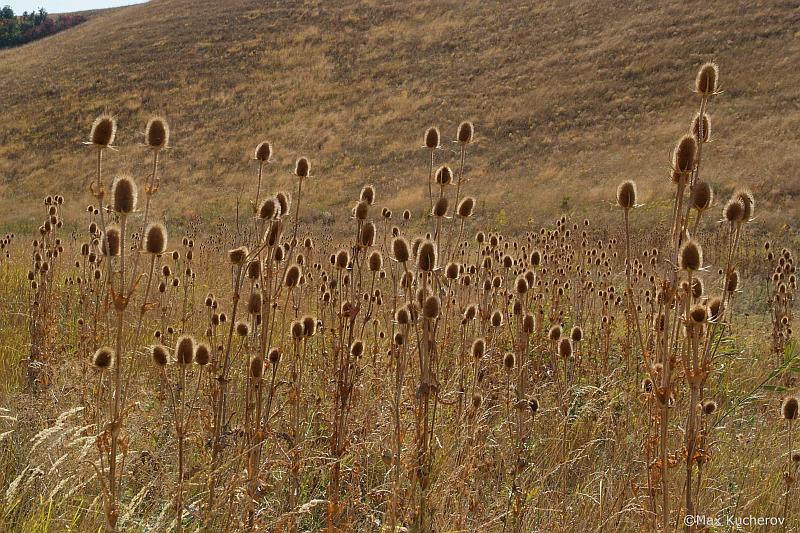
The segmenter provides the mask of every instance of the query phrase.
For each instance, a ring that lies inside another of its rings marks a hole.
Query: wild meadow
[[[168,119],[156,115],[145,126],[141,150],[149,165],[143,175],[113,175],[105,169],[115,155],[116,119],[106,113],[87,126],[81,153],[91,183],[83,196],[47,195],[25,234],[8,234],[2,239],[0,329],[0,529],[7,531],[296,531],[365,532],[697,531],[757,524],[788,531],[799,529],[796,377],[800,367],[793,330],[796,277],[792,245],[759,229],[758,199],[745,187],[716,191],[705,171],[707,159],[717,157],[711,112],[725,116],[725,95],[716,63],[704,63],[685,96],[697,112],[674,120],[686,124],[685,134],[663,149],[663,176],[654,197],[664,207],[641,218],[642,198],[623,167],[607,185],[606,201],[588,210],[615,210],[614,224],[599,224],[571,213],[520,234],[504,234],[474,222],[486,187],[467,167],[474,141],[481,136],[480,116],[440,130],[420,120],[418,158],[407,161],[410,188],[423,189],[424,203],[398,212],[382,204],[381,190],[367,183],[352,201],[346,232],[334,232],[313,222],[304,201],[308,191],[337,187],[325,171],[300,153],[292,169],[277,166],[270,141],[259,139],[241,149],[251,154],[252,177],[234,211],[217,224],[163,221],[161,206],[175,200],[161,191],[163,158],[173,147]],[[534,183],[516,193],[535,211],[538,191]],[[275,175],[291,174],[293,187],[274,191]],[[86,204],[78,220],[68,220],[69,206]],[[443,165],[444,146],[458,155]]]

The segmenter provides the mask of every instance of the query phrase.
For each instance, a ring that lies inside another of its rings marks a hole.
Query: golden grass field
[[[408,2],[275,3],[154,0],[146,4],[91,13],[89,22],[0,56],[0,531],[318,531],[337,532],[800,531],[797,377],[800,363],[795,334],[798,169],[800,12],[792,3],[720,3]]]

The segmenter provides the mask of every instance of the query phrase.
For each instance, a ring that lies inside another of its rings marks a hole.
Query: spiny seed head
[[[371,221],[367,221],[361,229],[360,240],[360,244],[365,247],[370,247],[374,245],[376,233],[376,225]]]
[[[697,140],[692,134],[687,134],[680,139],[673,153],[673,170],[678,172],[684,175],[688,175],[694,168],[697,149]]]
[[[703,119],[701,125],[700,115],[701,114],[697,113],[692,121],[691,132],[698,141],[700,140],[700,128],[702,124],[702,142],[708,142],[710,139],[710,127],[711,129],[710,119],[707,114],[703,114]]]
[[[453,179],[453,173],[451,169],[448,165],[443,165],[436,170],[435,176],[435,180],[437,184],[442,185],[447,185],[451,183]]]
[[[499,310],[495,310],[492,314],[490,318],[490,322],[493,328],[497,328],[501,327],[504,323],[503,318],[503,313]]]
[[[122,175],[116,178],[113,183],[111,192],[112,198],[112,204],[113,208],[117,213],[126,214],[132,213],[136,208],[138,196],[138,190],[135,183],[131,177]]]
[[[407,262],[410,258],[410,247],[408,241],[403,237],[395,237],[392,242],[392,249],[394,257],[398,262],[403,263]]]
[[[633,208],[636,204],[637,196],[637,188],[635,182],[631,180],[621,182],[617,189],[617,202],[620,207],[626,210]]]
[[[695,84],[695,91],[701,95],[707,97],[715,95],[718,91],[718,65],[713,62],[708,62],[703,64],[698,71]]]
[[[309,177],[311,168],[309,160],[305,157],[299,157],[295,164],[294,174],[301,178]]]
[[[298,341],[302,339],[304,330],[302,322],[298,320],[295,320],[290,323],[290,333],[294,341]]]
[[[261,378],[263,374],[264,366],[263,360],[260,356],[256,355],[250,359],[249,370],[249,374],[252,379],[257,380]]]
[[[527,280],[524,275],[520,274],[515,281],[515,289],[517,293],[521,295],[527,293],[529,289],[529,285]]]
[[[555,325],[550,328],[548,332],[548,336],[549,340],[553,341],[557,341],[561,338],[562,330],[560,325]]]
[[[511,370],[514,368],[515,364],[515,356],[513,352],[507,352],[504,357],[503,361],[504,367],[507,370]]]
[[[540,407],[540,406],[539,402],[537,398],[530,398],[528,401],[528,405],[531,412],[534,416],[538,411]]]
[[[436,268],[437,260],[437,249],[435,243],[426,239],[419,246],[417,253],[417,266],[420,271],[427,272],[431,272]]]
[[[364,220],[368,217],[369,213],[369,209],[370,205],[365,201],[362,200],[357,203],[353,210],[353,216],[358,220]]]
[[[564,337],[559,340],[558,350],[559,356],[563,358],[567,358],[571,357],[573,351],[572,342],[570,338]]]
[[[457,132],[457,143],[464,145],[471,143],[473,138],[474,128],[472,122],[468,121],[463,121],[459,126]]]
[[[178,364],[184,365],[188,365],[192,363],[194,357],[195,347],[195,341],[193,337],[188,335],[184,335],[179,337],[176,343],[175,354]]]
[[[411,313],[408,306],[405,305],[397,309],[395,313],[395,321],[400,325],[407,325],[411,323]]]
[[[366,202],[369,206],[373,205],[375,201],[375,188],[371,185],[365,185],[362,189],[360,195],[360,200]]]
[[[253,292],[248,299],[247,308],[247,312],[252,315],[261,313],[262,301],[262,296],[260,292]]]
[[[94,354],[92,358],[92,363],[94,367],[100,370],[107,370],[113,365],[115,357],[115,353],[112,348],[105,346],[98,349]]]
[[[166,251],[167,243],[167,232],[165,227],[159,223],[150,223],[145,230],[145,245],[144,247],[147,253],[157,255],[161,255]]]
[[[692,271],[699,271],[702,267],[703,260],[702,247],[695,241],[690,239],[681,246],[679,253],[679,268],[683,270]]]
[[[439,147],[440,143],[440,136],[438,128],[434,127],[429,127],[426,131],[424,139],[425,146],[430,149],[435,149]]]
[[[246,259],[249,254],[249,250],[246,246],[242,246],[228,251],[228,255],[230,263],[237,266],[241,266],[244,265]]]
[[[114,141],[117,127],[115,118],[109,115],[103,114],[95,119],[92,125],[90,135],[90,143],[98,147],[103,148],[110,146]]]
[[[370,272],[377,272],[381,270],[383,263],[383,258],[381,253],[376,250],[371,253],[368,259],[368,264]]]
[[[271,364],[276,365],[278,364],[281,358],[281,353],[279,348],[275,347],[271,348],[268,354],[268,359]]]
[[[708,307],[709,309],[709,317],[711,321],[716,321],[720,317],[723,310],[723,301],[721,297],[715,297],[709,301]]]
[[[473,341],[471,348],[471,354],[474,359],[479,359],[483,357],[485,353],[486,349],[486,342],[484,338],[478,338]]]
[[[735,292],[738,288],[740,280],[738,270],[733,269],[729,272],[726,278],[725,285],[725,290],[730,293]]]
[[[439,198],[435,204],[432,211],[432,215],[436,217],[444,217],[447,213],[449,205],[449,201],[447,197],[443,196],[443,197]]]
[[[459,265],[453,262],[449,262],[445,267],[445,277],[450,280],[454,280],[458,278],[460,272]]]
[[[316,334],[317,326],[317,322],[316,318],[310,315],[303,316],[301,321],[303,326],[303,335],[306,337],[311,337]]]
[[[581,327],[577,325],[576,325],[571,329],[570,336],[571,340],[576,343],[581,342],[583,338],[583,331]]]
[[[296,264],[293,264],[287,269],[285,277],[285,286],[292,288],[296,287],[299,283],[302,272],[300,266]]]
[[[350,256],[348,250],[341,249],[335,254],[334,265],[339,269],[347,269],[350,261]]]
[[[153,117],[147,123],[145,131],[145,139],[146,143],[150,148],[158,150],[165,148],[168,146],[170,130],[167,121],[160,117]]]
[[[280,208],[275,198],[265,198],[261,203],[258,209],[258,217],[263,220],[273,219],[279,212]]]
[[[119,226],[115,225],[109,225],[107,228],[103,237],[103,242],[102,251],[104,255],[112,257],[119,256],[121,251],[121,241],[122,235]]]
[[[723,209],[723,216],[726,221],[732,223],[738,223],[744,221],[745,208],[743,202],[739,199],[735,197],[729,199]]]
[[[359,340],[355,340],[350,347],[350,352],[351,356],[358,358],[362,356],[364,351],[364,345],[363,341]]]
[[[794,396],[789,396],[784,399],[781,408],[782,417],[787,420],[792,421],[796,420],[798,417],[798,398]]]
[[[697,181],[694,185],[691,194],[691,204],[694,209],[702,212],[710,208],[713,202],[713,191],[709,183],[702,181]]]
[[[247,323],[243,321],[237,321],[235,325],[235,330],[237,335],[241,337],[246,337],[249,333],[249,327]]]
[[[441,306],[441,302],[438,296],[432,295],[426,298],[423,304],[422,308],[424,317],[430,319],[434,319],[438,317],[440,312]]]
[[[201,366],[204,366],[210,363],[211,354],[210,349],[208,345],[204,343],[200,343],[196,345],[195,354],[195,363]]]
[[[254,159],[263,162],[269,162],[272,154],[272,148],[271,143],[265,141],[260,143],[259,143],[255,150]]]
[[[697,323],[705,323],[708,318],[708,309],[705,305],[699,304],[695,304],[690,308],[689,316],[692,322]]]
[[[167,348],[160,344],[158,344],[151,347],[151,356],[153,361],[156,365],[160,367],[164,367],[168,364],[169,360],[169,353]]]
[[[262,265],[260,261],[257,259],[248,262],[246,270],[246,274],[248,279],[253,280],[257,280],[260,278]]]
[[[281,192],[276,193],[275,198],[280,208],[280,212],[278,216],[285,216],[289,214],[289,212],[291,197],[289,193],[284,191],[279,191]]]
[[[748,222],[753,219],[755,203],[753,193],[748,189],[739,189],[734,193],[734,197],[738,199],[742,204],[744,208],[742,218],[743,222]]]
[[[523,332],[528,335],[533,333],[535,330],[536,321],[535,323],[535,316],[531,314],[527,314],[523,319]]]
[[[703,400],[700,404],[700,408],[703,415],[709,416],[714,414],[717,409],[717,403],[713,400]]]
[[[457,206],[457,213],[459,217],[466,218],[472,216],[475,204],[475,197],[467,196],[460,201]]]

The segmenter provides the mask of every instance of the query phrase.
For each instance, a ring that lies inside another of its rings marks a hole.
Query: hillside
[[[252,148],[263,138],[274,142],[275,162],[268,171],[268,189],[289,186],[291,163],[298,154],[310,156],[319,185],[310,191],[308,217],[328,209],[340,219],[362,183],[376,183],[380,199],[395,209],[422,205],[427,169],[425,152],[419,149],[425,127],[436,123],[449,140],[462,118],[475,121],[477,142],[468,155],[469,191],[480,198],[479,208],[489,225],[519,230],[528,219],[542,220],[563,209],[608,213],[609,188],[625,177],[638,180],[645,202],[665,180],[670,149],[697,109],[688,80],[702,60],[717,60],[725,93],[711,104],[713,144],[707,150],[705,175],[723,190],[735,182],[750,185],[759,199],[759,219],[781,226],[797,218],[800,192],[800,69],[800,12],[794,2],[619,2],[614,1],[509,3],[474,0],[428,3],[342,0],[335,8],[321,2],[266,3],[253,0],[231,0],[223,10],[210,0],[154,0],[148,3],[101,13],[77,28],[20,48],[0,52],[0,225],[26,228],[44,193],[63,193],[78,212],[86,204],[92,167],[89,151],[81,146],[93,118],[105,110],[119,118],[118,151],[109,157],[109,169],[143,175],[145,162],[141,131],[151,113],[165,114],[173,127],[172,149],[167,158],[162,189],[174,197],[166,214],[171,220],[186,215],[229,216],[240,188],[253,186]]]

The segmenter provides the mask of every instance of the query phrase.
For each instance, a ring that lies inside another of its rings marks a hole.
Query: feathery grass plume
[[[192,363],[195,351],[195,342],[194,338],[188,335],[183,335],[176,340],[175,355],[177,363],[181,365],[188,365]]]
[[[710,124],[710,119],[708,115],[704,113],[702,123],[702,129],[703,137],[702,142],[709,142],[710,138],[711,125]],[[700,130],[701,124],[699,111],[693,119],[692,124],[690,131],[699,142],[700,139]]]
[[[395,237],[392,242],[392,249],[395,260],[401,263],[406,263],[410,258],[410,247],[408,241],[403,237]]]
[[[464,145],[471,143],[473,139],[474,129],[472,122],[468,121],[464,121],[459,124],[457,132],[457,141],[459,144]]]
[[[702,248],[695,240],[689,240],[681,246],[679,253],[678,265],[681,270],[693,271],[697,271],[702,268],[703,260]]]
[[[440,145],[440,134],[438,128],[434,127],[431,127],[426,130],[424,140],[425,147],[432,149],[437,149]]]
[[[145,230],[144,250],[148,253],[156,255],[161,255],[166,251],[167,243],[167,232],[165,227],[159,223],[150,223]]]
[[[509,371],[513,369],[515,365],[515,357],[514,353],[509,351],[505,355],[503,359],[503,363],[505,370]]]
[[[482,358],[485,354],[486,350],[486,340],[482,337],[474,340],[471,346],[471,354],[474,359],[478,359]]]
[[[374,205],[375,199],[375,188],[371,185],[365,185],[362,189],[360,195],[360,201],[366,202],[370,206]]]
[[[723,209],[723,217],[727,222],[734,223],[742,222],[744,220],[745,208],[743,202],[739,199],[734,197],[728,200]]]
[[[260,143],[259,143],[255,150],[254,159],[264,163],[269,162],[272,154],[272,147],[270,142],[265,141]]]
[[[672,164],[673,170],[685,176],[691,173],[694,168],[697,152],[697,140],[692,134],[687,134],[680,138],[674,150]]]
[[[263,376],[264,364],[263,359],[258,354],[250,359],[249,370],[249,374],[251,378],[255,379],[259,379]]]
[[[559,342],[558,349],[559,356],[563,358],[567,358],[571,357],[573,352],[573,348],[571,339],[567,337],[562,337]]]
[[[447,165],[443,165],[436,170],[435,176],[435,180],[437,184],[442,185],[447,185],[452,183],[453,177],[453,173],[451,168]]]
[[[704,211],[709,209],[712,205],[714,196],[713,195],[713,191],[709,183],[702,181],[697,181],[692,189],[691,196],[691,206],[698,211]]]
[[[713,62],[707,62],[702,65],[698,71],[695,83],[695,92],[705,97],[709,97],[718,93],[718,65]]]
[[[195,363],[201,366],[205,366],[208,365],[211,359],[211,354],[210,349],[208,345],[204,343],[198,343],[196,347],[194,357]]]
[[[798,398],[794,396],[789,396],[784,399],[782,403],[781,410],[782,417],[786,420],[794,421],[798,418],[799,410]]]
[[[151,356],[154,363],[159,367],[164,367],[168,364],[169,360],[169,353],[167,348],[160,344],[158,344],[151,347]]]
[[[633,208],[636,204],[637,196],[637,188],[635,182],[631,180],[621,182],[617,189],[617,202],[620,207],[626,210]]]
[[[447,213],[449,205],[449,201],[447,197],[443,196],[437,200],[432,211],[432,215],[436,217],[444,217]]]
[[[115,353],[112,348],[105,346],[98,349],[94,354],[92,358],[92,365],[99,370],[107,370],[113,365],[115,357]]]
[[[115,118],[109,115],[103,114],[95,119],[92,124],[90,134],[90,144],[103,148],[107,147],[113,144],[115,138],[117,126]]]
[[[112,207],[117,213],[126,214],[132,213],[136,208],[138,196],[138,190],[135,183],[131,177],[123,175],[117,177],[113,182],[111,191],[112,199]]]
[[[153,117],[147,123],[145,131],[145,140],[148,147],[157,150],[167,148],[169,140],[169,136],[170,132],[168,123],[162,117]]]
[[[441,302],[438,296],[432,295],[426,298],[422,306],[423,316],[429,319],[434,319],[438,318],[440,312],[441,306]]]
[[[751,191],[747,189],[739,189],[734,194],[734,198],[735,198],[742,203],[743,207],[742,222],[748,222],[753,219],[755,204],[754,197]]]
[[[102,251],[104,255],[111,257],[119,256],[121,252],[121,229],[115,224],[111,224],[106,230],[103,236],[103,241]]]
[[[457,213],[459,217],[466,218],[472,216],[475,204],[475,197],[467,196],[460,201],[457,206]]]
[[[238,266],[242,266],[247,258],[249,254],[249,250],[246,246],[242,246],[237,248],[229,250],[228,253],[228,257],[231,264]]]
[[[311,168],[309,160],[305,157],[299,157],[296,161],[295,166],[294,173],[297,177],[304,178],[310,176],[310,172]]]
[[[419,246],[416,259],[418,270],[425,272],[431,272],[436,269],[437,259],[437,249],[435,243],[426,239]]]

